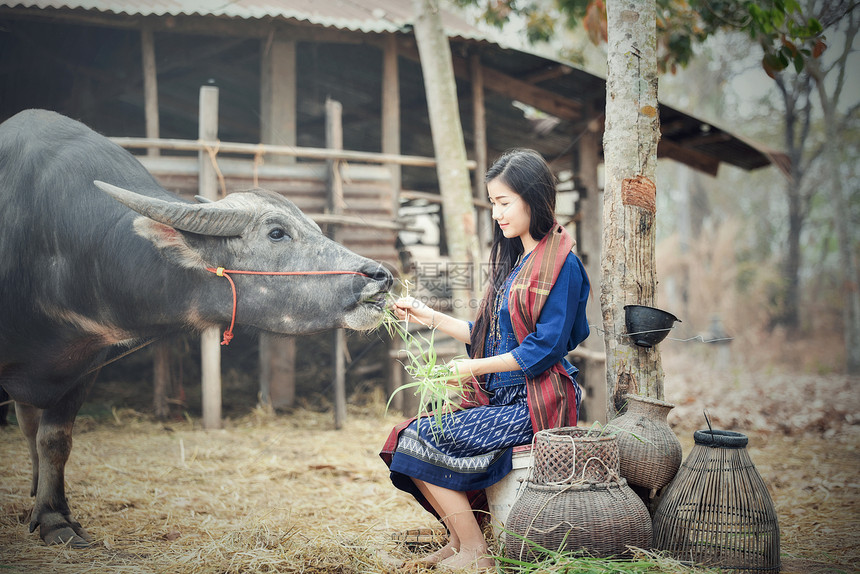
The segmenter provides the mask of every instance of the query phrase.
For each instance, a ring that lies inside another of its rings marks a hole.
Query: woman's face
[[[511,239],[519,237],[526,252],[530,251],[537,243],[531,236],[529,231],[531,214],[528,204],[514,191],[498,178],[487,183],[488,196],[492,207],[492,218],[499,226],[506,238]]]

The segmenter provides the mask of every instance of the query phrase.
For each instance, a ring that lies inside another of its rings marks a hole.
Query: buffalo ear
[[[184,233],[170,226],[145,217],[139,217],[134,220],[134,227],[137,234],[152,243],[162,254],[165,258],[182,267],[193,269],[202,269],[208,266],[195,249],[187,243]]]

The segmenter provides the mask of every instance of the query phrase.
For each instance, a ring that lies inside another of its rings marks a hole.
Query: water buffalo
[[[71,450],[73,421],[109,349],[176,332],[230,324],[234,312],[231,283],[207,269],[266,271],[347,271],[353,274],[279,276],[233,275],[237,294],[236,323],[263,331],[281,334],[300,334],[340,327],[369,330],[381,317],[383,300],[392,283],[392,275],[377,263],[359,256],[326,238],[317,226],[291,202],[276,193],[259,189],[233,194],[211,204],[188,202],[164,190],[131,154],[80,123],[48,110],[22,111],[0,125],[0,387],[15,401],[18,422],[28,442],[33,466],[31,532],[38,526],[43,542],[86,546],[92,537],[71,516],[64,489],[64,467]]]

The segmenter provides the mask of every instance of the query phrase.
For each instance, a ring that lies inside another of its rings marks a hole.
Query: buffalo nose
[[[373,280],[382,283],[385,291],[389,290],[393,284],[394,279],[392,274],[386,267],[379,263],[371,261],[362,268],[361,272]]]

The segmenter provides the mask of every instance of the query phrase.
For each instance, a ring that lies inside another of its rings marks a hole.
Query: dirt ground
[[[44,546],[28,529],[30,462],[23,439],[15,426],[0,429],[0,571],[17,573],[140,572],[177,573],[266,572],[343,573],[394,572],[397,564],[411,554],[391,539],[392,532],[437,525],[414,501],[392,488],[385,468],[377,453],[389,430],[401,417],[384,411],[385,398],[378,392],[352,397],[346,428],[333,431],[331,414],[303,407],[277,416],[258,409],[225,421],[224,430],[203,431],[194,417],[164,424],[133,410],[117,410],[108,418],[81,417],[77,422],[75,444],[66,472],[67,493],[75,514],[97,541],[91,548],[83,550]],[[677,404],[669,418],[688,455],[694,430],[705,427],[702,411],[707,409],[714,427],[747,433],[751,458],[770,489],[779,516],[783,572],[860,572],[860,424],[857,378],[835,375],[721,369],[714,357],[665,353],[666,400]]]

